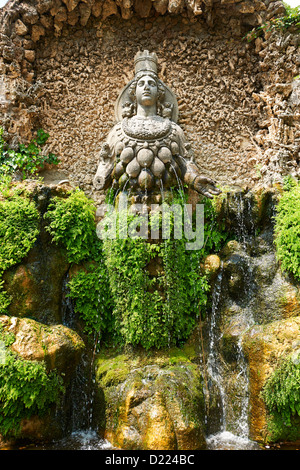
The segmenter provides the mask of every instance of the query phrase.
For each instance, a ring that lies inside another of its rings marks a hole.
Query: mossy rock
[[[248,361],[249,365],[250,401],[250,418],[249,422],[250,432],[250,437],[254,440],[260,442],[272,442],[286,440],[295,440],[300,438],[300,429],[298,417],[291,417],[292,426],[286,426],[284,422],[280,417],[278,413],[268,410],[263,398],[262,389],[271,375],[280,365],[282,360],[290,355],[300,354],[300,317],[296,317],[277,321],[264,325],[257,325],[252,328],[244,335],[242,345]]]
[[[13,338],[10,348],[22,358],[26,360],[40,361],[44,361],[49,370],[55,369],[60,373],[64,374],[65,380],[68,381],[73,373],[85,348],[85,344],[77,333],[65,326],[60,324],[49,326],[39,323],[32,319],[12,317],[1,315],[0,320],[1,332],[5,335],[9,334]]]
[[[204,400],[202,386],[202,378],[199,366],[195,361],[196,357],[195,349],[190,344],[183,348],[173,348],[167,351],[151,352],[142,351],[127,353],[113,353],[104,349],[95,360],[96,381],[98,390],[98,411],[105,405],[105,416],[99,415],[98,425],[103,434],[114,446],[124,449],[159,450],[184,450],[201,449],[205,447],[204,428]]]

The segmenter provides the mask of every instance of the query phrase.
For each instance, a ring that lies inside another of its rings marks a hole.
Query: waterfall
[[[233,196],[233,203],[235,211],[235,231],[236,239],[240,245],[239,256],[241,261],[238,265],[243,287],[237,307],[239,324],[242,325],[236,335],[230,337],[234,343],[234,348],[230,351],[234,350],[234,357],[227,358],[222,348],[224,337],[224,309],[228,302],[228,277],[226,262],[222,261],[219,273],[214,284],[212,294],[212,305],[208,328],[208,350],[207,369],[209,388],[208,392],[209,397],[206,421],[208,432],[207,443],[209,449],[251,449],[257,445],[248,439],[249,432],[248,421],[249,395],[248,366],[242,348],[242,333],[254,324],[251,308],[251,302],[255,293],[253,278],[253,269],[251,257],[247,254],[247,249],[255,233],[251,202],[249,198],[245,198],[240,194]],[[231,306],[234,302],[230,298]],[[231,319],[227,319],[229,324]]]
[[[68,412],[65,418],[65,428],[68,433],[80,432],[83,430],[92,430],[94,394],[93,359],[94,355],[88,346],[83,354],[68,388],[67,400],[68,402],[67,406]],[[72,301],[68,295],[69,293],[68,285],[69,279],[68,272],[63,283],[62,308],[62,324],[77,331],[80,327],[78,317],[75,313],[73,306]]]

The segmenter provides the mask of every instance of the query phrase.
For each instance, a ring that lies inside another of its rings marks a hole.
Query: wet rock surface
[[[222,429],[243,437],[249,436],[258,442],[262,442],[269,437],[266,422],[267,411],[261,395],[262,388],[266,380],[279,364],[282,358],[295,351],[299,341],[299,319],[300,309],[299,284],[286,273],[282,272],[276,254],[274,243],[274,210],[280,194],[276,189],[268,189],[264,192],[249,191],[246,196],[233,192],[224,197],[221,211],[235,238],[227,243],[219,254],[221,264],[214,282],[212,298],[212,309],[206,324],[207,357],[209,393],[208,431],[212,434]]]
[[[182,350],[172,350],[159,353],[150,354],[140,353],[116,355],[109,357],[105,354],[96,359],[96,378],[98,389],[98,396],[102,395],[102,399],[98,405],[101,409],[105,405],[105,417],[103,417],[102,429],[106,438],[115,446],[122,449],[161,450],[181,450],[202,449],[206,447],[204,432],[204,407],[201,372],[198,365],[190,360]]]

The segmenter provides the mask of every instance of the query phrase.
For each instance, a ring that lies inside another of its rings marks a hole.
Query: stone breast
[[[171,121],[168,119],[159,118],[157,117],[145,119],[143,118],[133,117],[135,118],[125,118],[122,122],[122,129],[125,134],[130,137],[139,140],[155,140],[163,138],[167,136],[170,132],[172,128]]]

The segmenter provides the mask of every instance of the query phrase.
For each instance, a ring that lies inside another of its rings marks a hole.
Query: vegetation
[[[36,241],[39,231],[39,214],[34,203],[26,197],[13,193],[9,199],[0,200],[0,279],[2,278],[3,272],[21,261],[27,254]],[[3,281],[0,280],[0,313],[5,313],[10,301],[6,293],[3,289]]]
[[[289,28],[293,26],[300,30],[300,7],[291,8],[288,4],[284,3],[285,8],[287,13],[283,16],[278,18],[274,18],[254,29],[244,37],[250,42],[260,36],[265,32],[273,31],[277,30],[281,31],[285,31],[289,29]]]
[[[17,151],[11,148],[10,148],[3,138],[3,129],[0,127],[0,175],[12,174],[17,171],[21,172],[24,178],[35,175],[47,164],[58,164],[58,159],[54,154],[50,153],[48,155],[44,155],[41,148],[43,147],[50,136],[41,129],[38,130],[36,138],[31,141],[29,145],[19,144]]]
[[[300,223],[299,219],[300,205],[300,183],[288,178],[285,183],[285,190],[277,206],[277,212],[275,218],[275,243],[277,252],[277,256],[281,263],[282,269],[293,274],[296,280],[300,280]]]
[[[92,256],[97,257],[99,245],[96,233],[95,213],[96,209],[92,201],[86,197],[83,191],[78,189],[73,192],[70,192],[67,198],[54,197],[50,204],[45,217],[49,224],[47,227],[48,232],[52,235],[53,241],[63,246],[67,251],[68,259],[70,263],[79,263],[84,260],[91,259]]]
[[[0,403],[1,407],[0,420],[0,427],[1,433],[4,437],[11,436],[17,436],[20,430],[21,421],[36,414],[41,415],[45,414],[51,405],[56,402],[59,397],[60,393],[64,391],[62,379],[55,371],[48,372],[44,363],[35,361],[21,359],[9,349],[10,344],[15,341],[12,335],[8,335],[0,330],[0,338],[1,344],[5,346],[1,349],[0,366]]]
[[[290,429],[294,422],[299,422],[300,412],[300,397],[299,393],[300,383],[300,361],[299,357],[290,357],[283,360],[278,367],[272,374],[267,381],[263,389],[262,395],[270,414],[269,425],[269,431],[273,441],[286,438],[293,439],[293,429]],[[297,434],[299,427],[297,426],[297,431],[294,437],[298,437]]]
[[[142,346],[147,349],[168,347],[182,343],[189,337],[199,315],[204,313],[209,285],[207,277],[201,268],[201,262],[206,254],[212,249],[219,247],[226,237],[217,224],[217,219],[213,206],[210,201],[206,203],[205,240],[205,246],[200,250],[186,250],[186,238],[176,239],[174,235],[174,216],[171,220],[170,238],[156,243],[150,243],[141,237],[121,239],[120,235],[114,239],[105,239],[103,248],[105,256],[105,260],[108,270],[111,293],[114,303],[113,314],[116,328],[121,334],[125,343]],[[136,223],[138,217],[127,216],[128,228]],[[161,227],[161,218],[151,221]],[[172,200],[174,204],[180,202],[181,198]]]
[[[82,191],[77,190],[65,198],[54,198],[45,216],[49,223],[48,229],[55,241],[66,248],[70,263],[82,263],[82,268],[73,276],[68,284],[76,311],[85,322],[85,330],[89,335],[98,337],[105,341],[114,338],[116,342],[142,346],[147,349],[152,347],[161,348],[186,340],[190,334],[201,311],[203,315],[209,287],[205,273],[201,271],[200,262],[207,253],[220,247],[226,236],[219,225],[214,207],[210,201],[206,203],[205,246],[199,251],[187,251],[185,247],[186,239],[177,240],[172,237],[159,243],[151,243],[139,236],[122,239],[119,232],[115,239],[100,240],[96,235],[95,222],[95,207]],[[138,224],[137,217],[128,215],[126,229]],[[161,263],[156,273],[151,272],[148,265]],[[122,230],[120,213],[117,225]],[[161,218],[154,222],[161,225]],[[182,200],[180,195],[177,201]]]
[[[102,340],[108,337],[111,339],[115,337],[116,333],[111,312],[113,307],[112,299],[110,293],[108,274],[103,258],[99,256],[97,263],[93,262],[89,262],[85,264],[83,269],[79,270],[71,279],[68,284],[70,297],[73,301],[75,311],[84,322],[84,331],[89,337],[97,339],[99,343]]]

